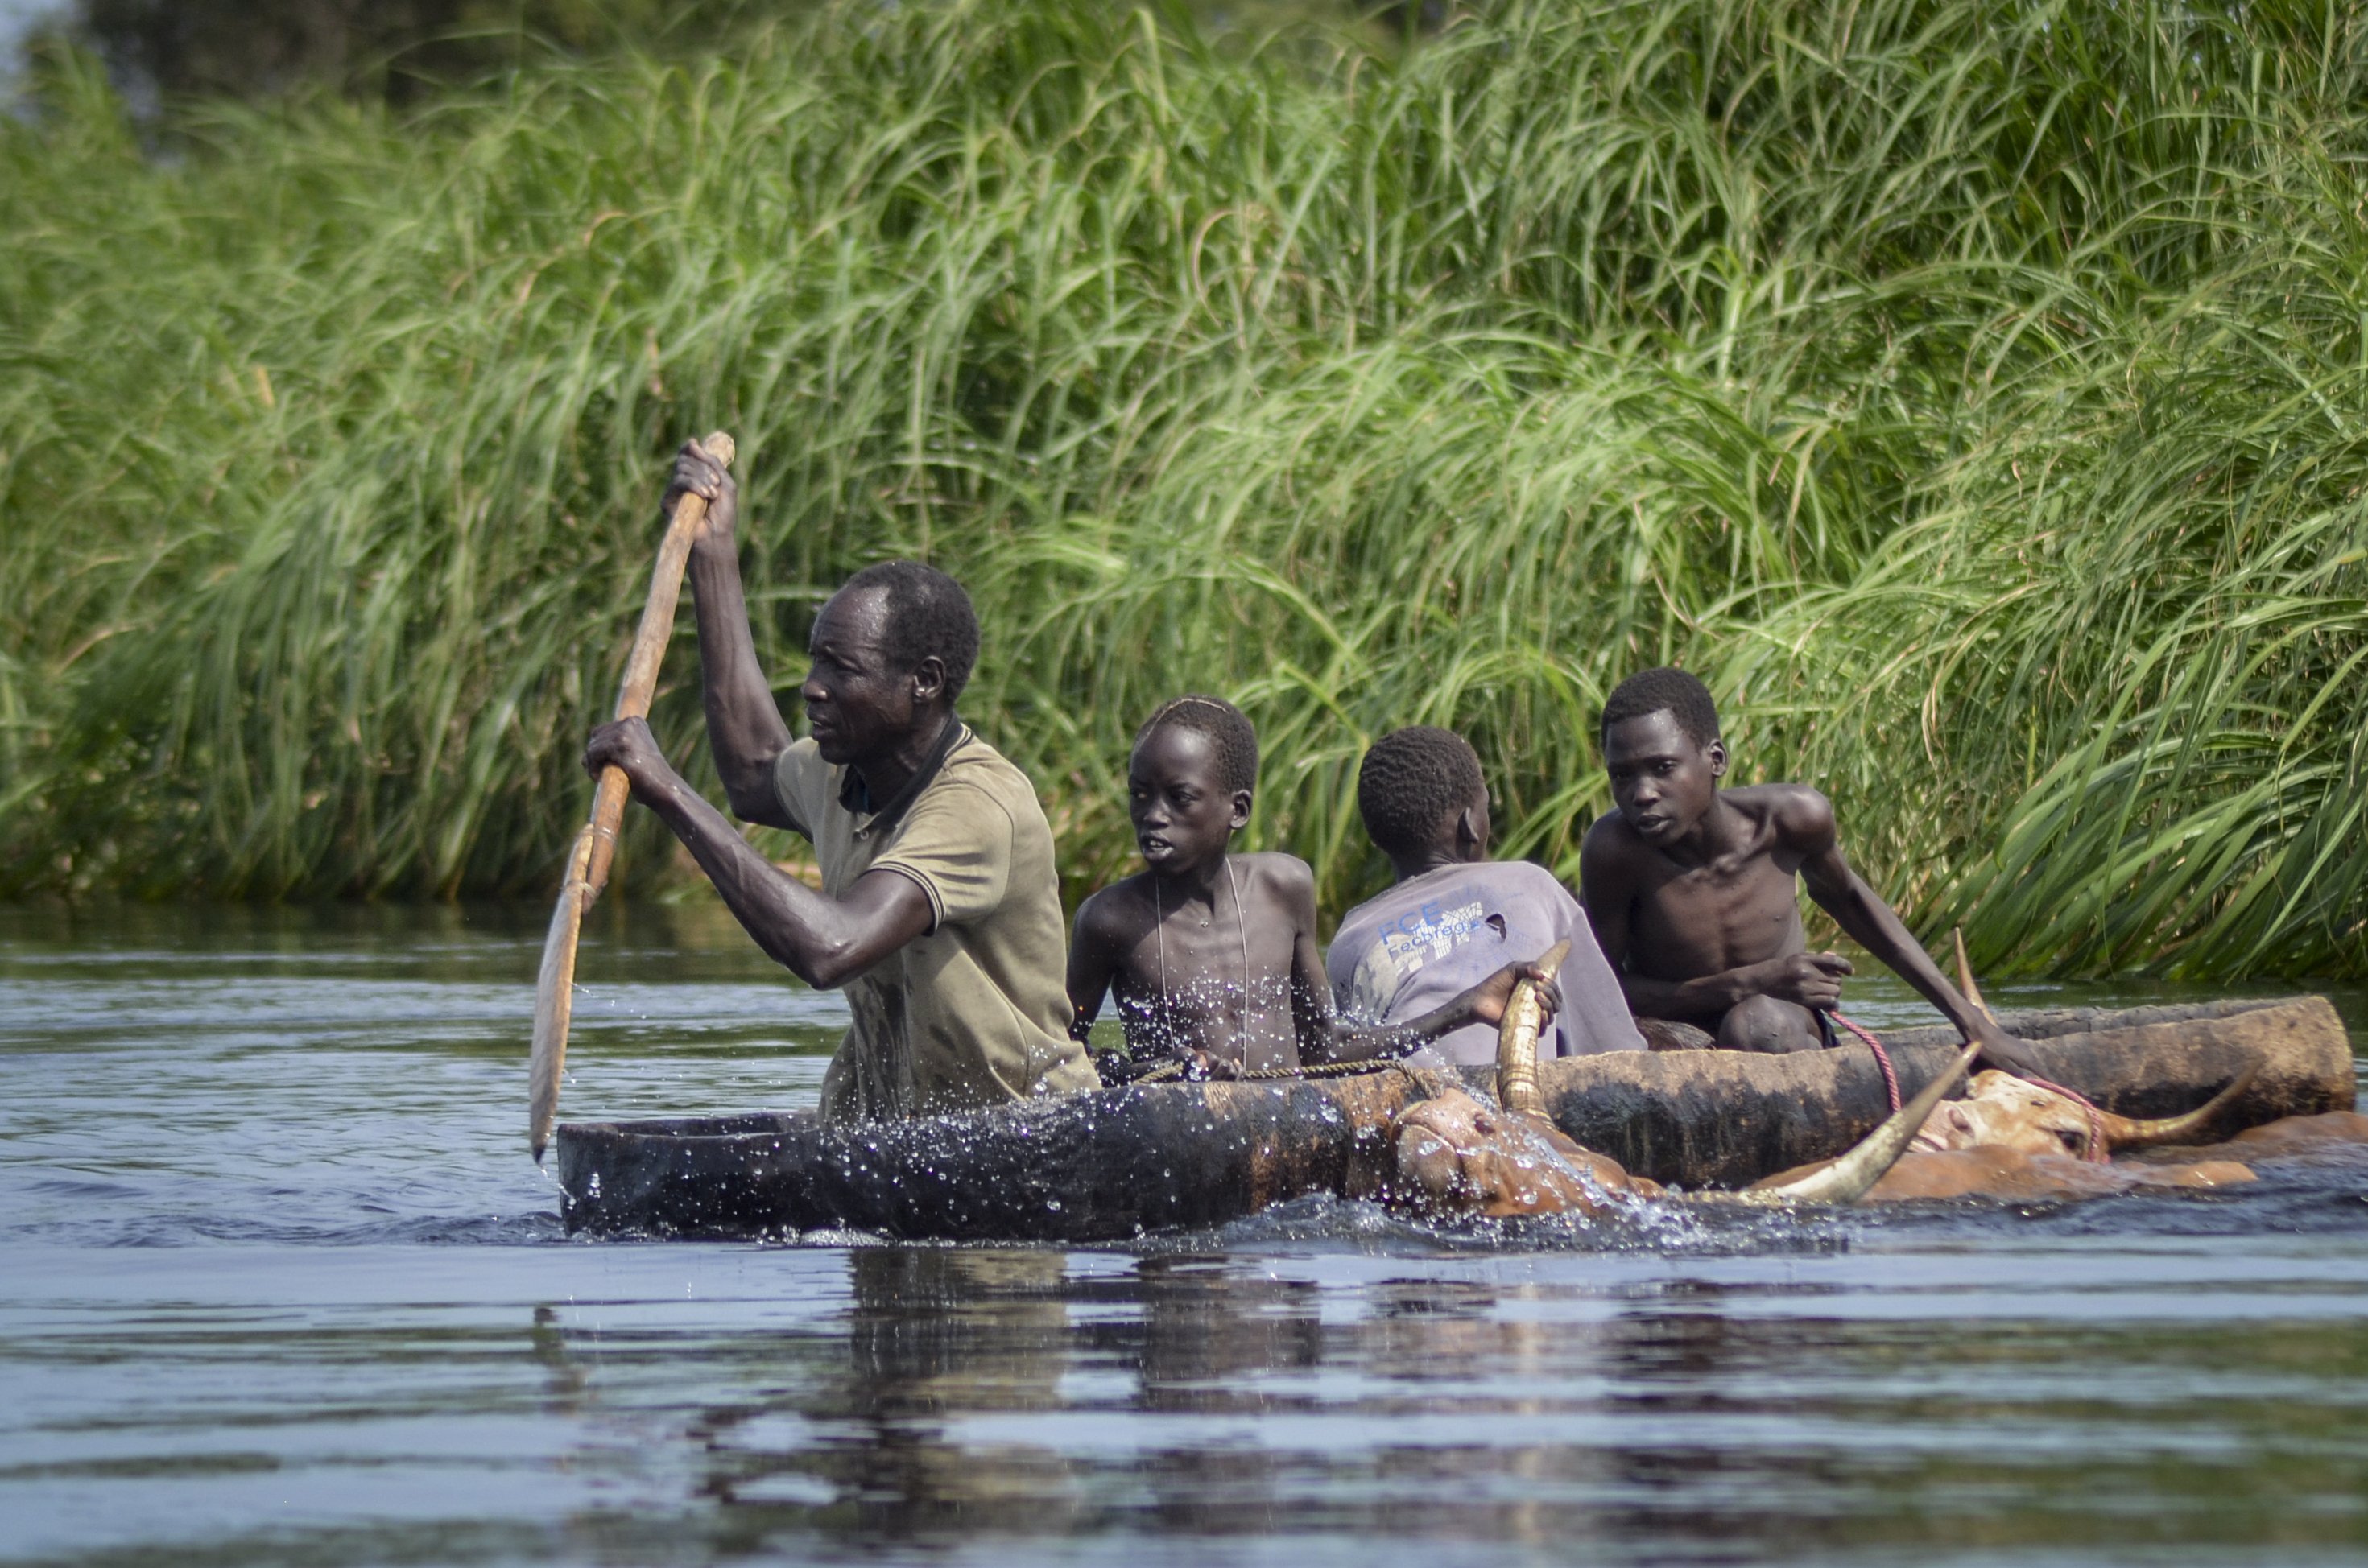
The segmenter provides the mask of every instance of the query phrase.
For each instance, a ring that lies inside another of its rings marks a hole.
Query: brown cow
[[[1964,1098],[1941,1104],[1922,1124],[1910,1149],[1932,1153],[1984,1148],[2013,1149],[2028,1155],[2101,1159],[2106,1153],[2189,1141],[2251,1085],[2259,1063],[2248,1068],[2203,1106],[2178,1117],[2135,1119],[2089,1108],[2066,1096],[1992,1069],[1975,1074]]]
[[[1467,1093],[1452,1090],[1409,1106],[1392,1123],[1399,1194],[1432,1210],[1474,1212],[1495,1219],[1572,1211],[1592,1216],[1603,1210],[1610,1194],[1659,1195],[1658,1184],[1630,1176],[1616,1161],[1586,1151],[1539,1114],[1490,1108]]]
[[[1600,1213],[1619,1193],[1651,1199],[1666,1195],[1659,1184],[1629,1174],[1617,1162],[1582,1148],[1559,1131],[1543,1111],[1489,1107],[1460,1089],[1449,1088],[1402,1109],[1390,1125],[1397,1171],[1392,1195],[1429,1210],[1501,1218],[1564,1212]],[[1857,1202],[1901,1156],[1919,1127],[1980,1049],[1970,1045],[1920,1093],[1842,1157],[1747,1190],[1666,1193],[1686,1204],[1783,1207],[1798,1203]]]
[[[1864,1202],[1891,1202],[1975,1197],[2005,1201],[2099,1197],[2150,1188],[2226,1187],[2257,1180],[2249,1166],[2230,1160],[2212,1160],[2170,1165],[2138,1165],[2092,1162],[2060,1153],[2033,1154],[2010,1146],[1978,1146],[1941,1152],[1910,1150],[1863,1197]],[[1770,1176],[1763,1186],[1782,1184],[1819,1171],[1824,1162]]]
[[[1535,982],[1524,979],[1514,987],[1500,1026],[1497,1090],[1500,1107],[1488,1107],[1460,1088],[1446,1086],[1400,1111],[1388,1129],[1395,1154],[1395,1197],[1424,1208],[1501,1218],[1565,1212],[1600,1213],[1616,1192],[1656,1197],[1665,1190],[1648,1180],[1631,1176],[1617,1162],[1585,1150],[1554,1126],[1539,1090],[1534,1050],[1544,1016]],[[1768,1207],[1856,1201],[1898,1160],[1942,1096],[1960,1080],[1982,1047],[1968,1044],[1948,1067],[1850,1152],[1797,1179],[1738,1192],[1711,1191],[1671,1195],[1688,1203]],[[1570,947],[1565,941],[1541,957],[1537,967],[1550,979]]]
[[[1923,1121],[1909,1150],[1864,1196],[1871,1202],[1976,1197],[2010,1201],[2109,1195],[2144,1187],[2214,1187],[2254,1181],[2254,1172],[2235,1158],[2214,1158],[2136,1165],[2110,1164],[2107,1156],[2192,1137],[2248,1086],[2258,1068],[2248,1068],[2203,1107],[2175,1118],[2135,1119],[2090,1109],[2069,1096],[1993,1070],[1975,1074],[1965,1098],[1940,1103]],[[1763,1186],[1782,1184],[1821,1168],[1813,1165],[1770,1177]]]

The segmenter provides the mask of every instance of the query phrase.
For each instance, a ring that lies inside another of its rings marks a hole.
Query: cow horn
[[[1995,1021],[1995,1017],[1986,1002],[1971,970],[1961,926],[1953,926],[1952,932],[1960,992],[1977,1011]]]
[[[2100,1111],[2099,1117],[2108,1147],[2116,1150],[2184,1142],[2208,1123],[2248,1087],[2260,1071],[2261,1062],[2257,1059],[2243,1069],[2229,1084],[2201,1107],[2181,1115],[2152,1119],[2134,1119]]]
[[[1849,1152],[1820,1170],[1782,1187],[1732,1191],[1710,1191],[1680,1195],[1685,1201],[1759,1207],[1786,1207],[1803,1203],[1851,1204],[1872,1188],[1908,1148],[1921,1126],[1948,1091],[1957,1084],[1980,1051],[1978,1044],[1967,1044],[1938,1076]]]
[[[1535,983],[1525,978],[1516,983],[1505,1007],[1500,1028],[1497,1062],[1497,1099],[1508,1111],[1544,1113],[1545,1104],[1537,1082],[1537,1047],[1543,1022]],[[1572,943],[1566,938],[1548,949],[1535,962],[1549,981],[1555,976],[1568,953]]]

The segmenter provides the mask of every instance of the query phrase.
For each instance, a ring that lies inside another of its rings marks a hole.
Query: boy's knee
[[[1718,1044],[1723,1049],[1776,1053],[1818,1049],[1820,1044],[1805,1010],[1770,996],[1753,996],[1731,1008],[1721,1020],[1717,1034]]]

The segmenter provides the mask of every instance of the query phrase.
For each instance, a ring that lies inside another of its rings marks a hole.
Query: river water
[[[524,1056],[541,910],[0,911],[0,1562],[117,1564],[832,1562],[1171,1563],[2296,1563],[2368,1561],[2368,1177],[2322,1170],[2225,1194],[1596,1230],[1424,1230],[1360,1205],[1305,1204],[1224,1231],[1103,1250],[569,1242],[523,1142]],[[650,1115],[811,1104],[843,1010],[780,977],[711,907],[595,911],[564,1115]],[[1882,1028],[1930,1017],[1896,985],[1856,986],[1852,1012]],[[2163,990],[1998,986],[1994,1000],[2156,999]],[[2368,994],[2339,994],[2358,1039]]]

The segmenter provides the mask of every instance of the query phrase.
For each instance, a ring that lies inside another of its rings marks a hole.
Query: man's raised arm
[[[756,653],[736,554],[737,486],[732,476],[693,440],[680,449],[664,503],[668,517],[676,498],[687,492],[701,495],[708,503],[706,528],[691,548],[689,571],[695,598],[707,728],[714,761],[734,812],[745,820],[778,827],[800,827],[788,818],[773,790],[773,764],[792,740]]]

